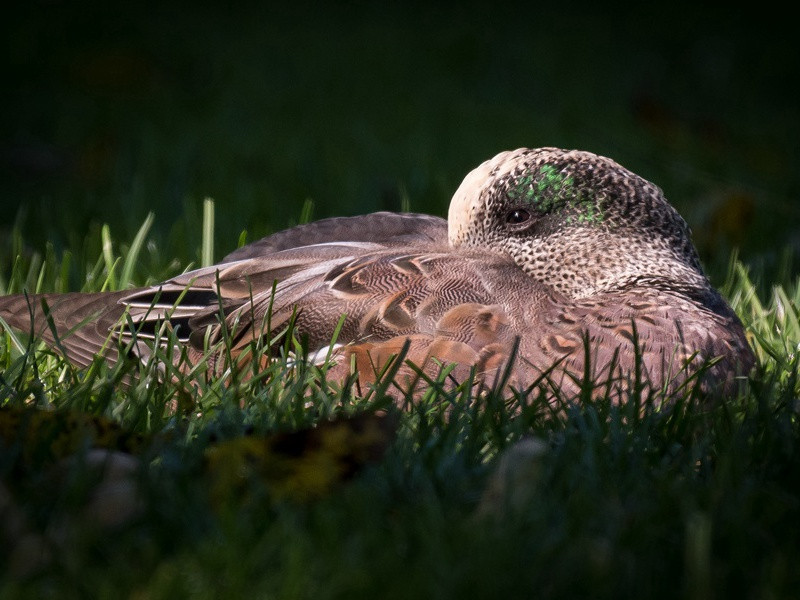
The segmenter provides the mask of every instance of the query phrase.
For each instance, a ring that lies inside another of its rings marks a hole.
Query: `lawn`
[[[254,379],[154,385],[156,365],[75,370],[43,346],[6,331],[0,340],[0,440],[25,432],[0,451],[0,597],[267,598],[694,597],[790,598],[800,586],[800,394],[799,159],[800,119],[790,84],[800,71],[782,28],[759,14],[717,14],[702,8],[615,13],[585,6],[565,16],[555,5],[531,13],[512,3],[485,15],[485,5],[467,3],[447,9],[408,5],[333,8],[245,6],[235,10],[195,7],[43,3],[17,8],[0,27],[5,46],[6,109],[0,124],[0,292],[90,290],[147,284],[221,257],[241,243],[308,219],[381,210],[407,210],[442,214],[465,172],[501,150],[522,146],[577,147],[609,156],[659,185],[690,224],[706,269],[744,322],[759,362],[746,393],[737,398],[686,399],[667,410],[601,401],[555,410],[540,398],[472,397],[466,388],[446,391],[434,381],[427,396],[398,412],[380,385],[362,398],[325,384],[320,371],[279,359]],[[116,475],[98,479],[95,460],[113,460]],[[362,416],[387,409],[387,418]]]

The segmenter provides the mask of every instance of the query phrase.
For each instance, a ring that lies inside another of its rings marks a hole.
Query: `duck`
[[[292,227],[238,248],[213,265],[186,272],[154,285],[112,292],[15,295],[0,297],[0,317],[10,326],[45,340],[78,366],[87,367],[99,356],[113,364],[125,355],[147,363],[158,344],[175,346],[159,356],[179,356],[185,370],[203,359],[220,369],[226,355],[246,363],[256,344],[266,345],[276,356],[281,332],[290,324],[308,352],[303,360],[327,364],[327,379],[362,390],[376,382],[393,360],[403,360],[394,375],[405,393],[441,374],[456,386],[465,381],[488,388],[500,384],[524,393],[537,389],[558,397],[577,397],[588,384],[621,396],[636,388],[670,395],[697,384],[705,391],[730,395],[740,390],[755,362],[741,320],[705,275],[688,226],[659,187],[607,157],[583,150],[542,147],[503,151],[470,171],[451,198],[447,218],[415,213],[378,212],[357,216],[328,218]],[[175,335],[158,335],[165,323]]]

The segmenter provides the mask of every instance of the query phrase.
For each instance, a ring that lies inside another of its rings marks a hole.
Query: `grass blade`
[[[151,211],[147,216],[144,222],[138,231],[125,258],[119,282],[119,289],[124,289],[128,287],[131,281],[133,272],[147,235],[154,221],[154,215]]]
[[[214,200],[208,196],[203,203],[203,224],[201,254],[201,266],[205,267],[214,264],[214,232],[215,226],[214,221],[215,215],[214,208]]]

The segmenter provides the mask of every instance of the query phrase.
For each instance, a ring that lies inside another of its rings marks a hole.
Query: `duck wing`
[[[108,293],[54,294],[0,297],[0,314],[8,325],[44,339],[80,366],[86,366],[101,352],[110,362],[119,359],[119,342],[144,361],[151,357],[153,341],[164,343],[167,338],[159,333],[166,324],[175,334],[177,352],[185,347],[191,360],[204,354],[210,344],[227,337],[234,355],[245,351],[252,342],[269,343],[294,319],[296,335],[304,339],[311,351],[327,349],[341,318],[343,324],[336,342],[343,348],[336,356],[348,358],[356,351],[378,369],[388,353],[396,353],[408,339],[412,342],[409,358],[422,363],[432,354],[444,361],[474,365],[487,345],[500,343],[509,348],[521,324],[513,322],[511,298],[497,302],[487,281],[490,263],[516,276],[522,286],[539,290],[541,286],[523,275],[509,259],[492,254],[454,251],[446,245],[446,221],[423,215],[392,215],[388,214],[325,220],[276,234],[234,252],[219,264],[188,272],[151,287]],[[341,237],[362,237],[365,241],[329,241]]]
[[[326,354],[338,329],[335,357],[341,365],[333,376],[342,379],[348,375],[349,358],[354,357],[361,378],[372,381],[390,358],[409,342],[407,358],[417,364],[437,368],[428,358],[466,366],[498,363],[500,354],[505,358],[526,326],[521,312],[515,306],[522,298],[533,304],[548,296],[548,292],[504,256],[456,250],[435,243],[390,247],[370,242],[325,242],[285,250],[189,272],[159,286],[135,291],[120,301],[137,312],[130,317],[143,331],[154,331],[162,320],[170,320],[192,351],[203,352],[209,343],[227,337],[233,355],[245,352],[253,343],[270,344],[292,321],[295,335],[304,341],[311,355]],[[182,293],[191,298],[204,296],[205,306],[192,305],[189,312],[177,298]],[[504,294],[500,288],[515,290]]]
[[[437,243],[447,244],[447,221],[439,217],[416,213],[393,213],[384,211],[352,217],[332,217],[297,226],[278,232],[246,245],[226,255],[220,262],[225,263],[243,259],[256,258],[284,250],[326,242],[359,241],[380,244],[387,247]]]

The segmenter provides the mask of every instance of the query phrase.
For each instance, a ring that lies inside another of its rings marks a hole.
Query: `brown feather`
[[[547,375],[550,385],[571,396],[587,372],[597,381],[617,381],[621,391],[628,388],[636,366],[635,343],[640,348],[642,376],[653,387],[675,391],[707,358],[719,360],[705,375],[705,387],[733,391],[737,378],[754,363],[740,321],[704,277],[684,223],[657,188],[607,159],[586,152],[523,149],[494,158],[468,175],[452,202],[449,228],[444,220],[423,215],[380,213],[358,217],[328,219],[286,230],[234,251],[217,265],[189,272],[155,286],[122,292],[33,297],[33,314],[22,296],[0,298],[0,315],[12,326],[54,343],[39,303],[46,300],[67,357],[84,366],[105,347],[108,360],[116,360],[116,340],[129,341],[133,337],[117,325],[125,312],[144,334],[169,321],[194,361],[204,354],[206,342],[222,339],[221,313],[232,336],[232,353],[244,352],[253,340],[272,339],[295,317],[296,331],[313,351],[327,348],[342,317],[332,376],[341,381],[354,377],[361,386],[368,385],[408,343],[406,358],[434,378],[443,362],[457,364],[450,381],[465,380],[474,366],[478,382],[491,386],[516,348],[519,354],[508,384],[523,389]],[[418,380],[418,371],[403,364],[397,378],[407,386]],[[146,359],[151,354],[141,341],[132,350]],[[592,364],[585,364],[587,342]]]

